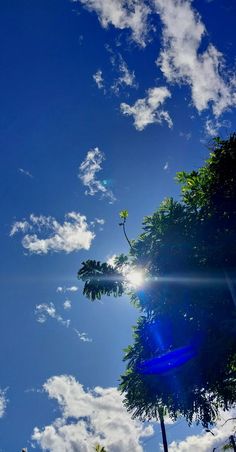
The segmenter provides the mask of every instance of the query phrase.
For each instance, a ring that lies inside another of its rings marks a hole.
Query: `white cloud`
[[[166,162],[163,168],[166,172],[167,171],[169,167],[169,162]]]
[[[219,135],[219,129],[222,128],[229,129],[231,126],[231,122],[227,120],[219,121],[221,120],[215,119],[217,120],[207,119],[205,126],[205,130],[206,134],[212,137],[215,137]]]
[[[86,332],[80,332],[79,330],[75,328],[71,328],[71,320],[69,319],[64,319],[64,317],[58,313],[54,304],[55,303],[49,302],[51,303],[44,303],[37,305],[36,304],[35,311],[36,321],[41,324],[42,324],[46,323],[49,318],[56,320],[58,323],[67,328],[73,329],[76,334],[80,340],[81,341],[85,343],[90,343],[92,342],[92,338],[90,338]],[[64,301],[63,306],[64,309],[67,310],[71,309],[71,301],[67,299],[67,300]]]
[[[102,70],[98,69],[96,73],[93,76],[93,78],[98,88],[101,89],[104,87],[104,80],[102,74]]]
[[[115,80],[111,88],[116,94],[119,94],[120,88],[125,87],[133,88],[137,88],[137,85],[135,77],[135,73],[129,69],[127,64],[121,55],[122,54],[115,55],[114,53],[111,58],[111,61],[116,70],[118,71],[119,75]]]
[[[97,223],[98,224],[101,226],[105,224],[105,220],[103,219],[95,218],[95,220]]]
[[[95,218],[95,220],[90,222],[90,224],[92,227],[96,227],[94,226],[99,225],[99,230],[102,231],[103,231],[103,227],[105,223],[105,220],[103,219]]]
[[[13,224],[9,236],[10,234],[10,237],[14,236],[16,233],[21,232],[25,233],[27,231],[32,228],[31,227],[30,224],[26,221],[18,221]]]
[[[207,452],[212,451],[215,447],[219,450],[218,448],[228,443],[229,436],[232,434],[235,429],[236,425],[236,421],[230,421],[223,425],[223,420],[219,420],[214,428],[211,429],[212,433],[203,431],[202,434],[189,436],[184,440],[179,442],[173,441],[169,446],[169,452],[187,452],[191,451],[198,452]],[[236,417],[236,410],[231,410],[226,412],[222,412],[222,417],[226,419],[226,414],[227,412],[227,418]]]
[[[59,323],[68,328],[70,324],[70,320],[68,318],[67,320],[63,319],[61,315],[57,313],[54,303],[51,302],[47,304],[45,303],[37,305],[36,304],[35,313],[37,322],[42,324],[46,322],[49,317],[53,318],[54,319]]]
[[[78,291],[78,287],[76,286],[72,286],[65,289],[67,290],[65,291],[74,292]]]
[[[191,132],[186,132],[186,133],[181,131],[179,134],[179,136],[184,138],[188,141],[190,140],[192,135]]]
[[[130,70],[127,64],[120,53],[116,54],[111,50],[110,46],[107,45],[106,48],[111,54],[110,60],[112,64],[113,68],[117,74],[116,78],[114,80],[110,88],[112,92],[118,95],[121,88],[127,87],[132,88],[137,88],[137,85],[134,71]],[[96,84],[99,89],[103,89],[104,95],[108,91],[105,89],[104,82],[103,74],[101,69],[98,69],[94,75],[92,76]]]
[[[23,174],[28,177],[31,178],[33,178],[33,175],[28,171],[21,168],[18,168],[18,171],[22,174]]]
[[[98,16],[100,23],[106,29],[110,24],[119,29],[130,29],[132,34],[132,39],[141,46],[144,47],[146,43],[149,29],[148,22],[148,17],[150,10],[143,0],[77,0],[90,11],[94,11]]]
[[[60,292],[58,293],[64,292],[64,288],[60,286],[58,286],[56,290],[56,292]]]
[[[120,64],[119,69],[121,74],[119,78],[118,77],[118,82],[119,84],[123,84],[130,87],[135,85],[135,76],[134,71],[131,72],[128,67],[127,64],[123,59]]]
[[[87,334],[88,333],[82,332],[81,333],[78,329],[74,328],[74,330],[76,334],[82,342],[92,342],[92,338],[89,338]]]
[[[206,31],[199,15],[193,8],[190,0],[154,0],[157,12],[159,13],[164,26],[163,35],[163,48],[157,61],[163,73],[169,82],[178,83],[184,83],[190,86],[192,94],[192,101],[196,108],[200,112],[212,105],[213,113],[217,117],[227,109],[236,104],[236,95],[235,91],[234,80],[227,76],[223,63],[223,56],[211,43],[204,52],[200,53],[199,48]],[[222,74],[224,68],[225,78]]]
[[[90,248],[92,240],[95,238],[95,234],[89,230],[87,221],[85,216],[75,212],[71,212],[65,215],[65,221],[61,225],[54,217],[37,216],[31,213],[29,222],[25,221],[15,222],[12,227],[10,232],[10,236],[14,235],[18,232],[24,232],[30,231],[34,233],[24,235],[22,242],[23,247],[31,253],[42,254],[46,254],[49,252],[64,252],[68,253],[82,249],[88,250]]]
[[[113,267],[115,267],[115,261],[117,257],[116,253],[115,255],[114,253],[112,256],[107,259],[107,264]]]
[[[211,107],[214,115],[217,119],[224,111],[236,106],[236,78],[226,69],[223,55],[211,42],[204,50],[200,50],[204,36],[208,35],[200,16],[192,6],[192,0],[153,0],[148,7],[145,1],[133,0],[79,0],[88,10],[96,12],[102,25],[106,27],[110,24],[119,29],[130,28],[133,38],[144,47],[147,39],[147,31],[149,27],[149,14],[155,12],[159,14],[163,27],[162,33],[163,39],[163,47],[157,62],[168,81],[172,83],[186,84],[190,87],[193,104],[199,112]],[[133,87],[132,73],[124,66],[123,83]],[[171,122],[167,112],[163,112],[163,117],[170,125]],[[119,83],[117,79],[117,88],[115,83],[112,88],[119,89]],[[127,104],[123,104],[125,112],[129,110]]]
[[[49,398],[57,400],[61,410],[61,417],[57,419],[51,424],[41,429],[35,427],[32,438],[41,448],[53,452],[91,452],[96,443],[100,443],[110,452],[142,452],[143,448],[140,442],[143,437],[147,437],[153,435],[153,428],[151,425],[147,427],[142,423],[131,419],[122,402],[122,396],[115,387],[107,388],[97,387],[92,390],[85,391],[82,385],[71,376],[62,375],[50,378],[44,385],[44,389],[48,394]],[[69,418],[73,418],[71,422]]]
[[[0,417],[1,419],[4,415],[6,411],[6,408],[8,400],[7,401],[6,395],[7,389],[0,389]]]
[[[79,168],[79,172],[78,176],[82,182],[84,186],[88,188],[85,192],[86,195],[94,196],[95,194],[100,193],[102,194],[102,197],[108,198],[110,203],[113,203],[116,199],[113,193],[107,186],[104,182],[96,178],[96,174],[102,170],[102,163],[105,159],[104,154],[100,151],[98,147],[93,148],[95,149],[90,149],[87,154],[85,160],[81,164]]]
[[[171,97],[169,90],[165,87],[156,87],[154,88],[150,88],[147,92],[147,97],[137,100],[133,106],[123,103],[120,105],[121,111],[124,115],[133,116],[134,118],[134,125],[136,129],[140,131],[144,129],[148,125],[154,123],[161,123],[165,120],[170,128],[173,124],[168,112],[160,108],[167,98]]]
[[[71,309],[71,300],[67,299],[66,299],[63,304],[64,309],[67,310]]]
[[[58,286],[56,290],[56,291],[61,293],[70,292],[76,292],[78,291],[78,287],[77,286],[73,286],[67,287]]]

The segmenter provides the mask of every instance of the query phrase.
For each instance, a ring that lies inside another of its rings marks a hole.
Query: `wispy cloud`
[[[7,393],[7,389],[0,389],[0,417],[1,419],[4,415],[6,411],[7,404],[8,402],[6,394]]]
[[[16,221],[12,226],[10,232],[10,237],[14,236],[16,233],[20,232],[24,233],[30,230],[31,230],[31,226],[28,221],[24,220],[22,221]]]
[[[169,169],[169,162],[167,161],[164,165],[163,169],[166,171]]]
[[[103,219],[95,218],[95,222],[101,226],[103,226],[105,224],[105,220]]]
[[[30,178],[33,178],[33,176],[29,171],[25,170],[22,168],[18,168],[18,171],[22,174]]]
[[[105,220],[103,219],[95,218],[95,220],[90,222],[90,224],[93,228],[97,226],[97,225],[99,226],[99,230],[102,231],[103,231],[104,228],[103,227],[105,223]]]
[[[64,309],[67,310],[71,309],[71,300],[67,299],[66,299],[63,304]]]
[[[110,24],[119,29],[130,29],[132,34],[132,39],[139,45],[143,47],[145,46],[148,39],[149,24],[148,23],[148,16],[150,12],[150,9],[145,2],[138,0],[133,0],[132,2],[124,0],[77,0],[90,11],[96,12],[102,27],[107,28]]]
[[[56,310],[54,303],[50,302],[49,304],[45,303],[37,305],[36,304],[35,313],[37,322],[42,324],[46,322],[48,318],[50,318],[54,319],[59,323],[64,326],[69,327],[70,323],[70,319],[65,320]]]
[[[228,131],[231,127],[231,122],[228,120],[222,120],[222,121],[218,119],[215,120],[211,119],[207,119],[205,126],[205,133],[211,137],[217,137],[215,136],[219,135],[219,130],[223,128],[224,129]]]
[[[119,94],[120,90],[120,88],[126,87],[133,88],[137,88],[137,84],[134,71],[129,69],[129,67],[120,53],[116,55],[113,52],[111,59],[111,61],[113,65],[118,73],[118,77],[115,80],[111,88],[115,93],[115,94]]]
[[[100,89],[104,88],[104,80],[102,74],[102,70],[98,69],[96,73],[92,76],[98,88]]]
[[[98,69],[94,75],[92,76],[96,84],[99,89],[103,89],[105,95],[109,90],[117,95],[121,94],[120,93],[121,89],[128,88],[137,88],[138,86],[136,81],[135,72],[129,68],[127,63],[119,52],[117,53],[113,51],[111,47],[108,44],[104,46],[109,53],[113,71],[115,74],[113,81],[109,87],[107,83],[105,87],[105,83],[102,70]]]
[[[25,234],[22,240],[23,247],[31,253],[40,254],[46,254],[49,252],[64,252],[68,253],[82,249],[89,250],[92,241],[95,237],[94,232],[90,231],[86,216],[76,212],[71,212],[65,215],[65,220],[61,225],[53,216],[46,217],[42,215],[38,216],[31,214],[29,221],[24,220],[13,223],[10,233],[10,236],[14,236],[18,232],[24,233],[31,232],[31,234]]]
[[[90,338],[86,332],[80,332],[78,329],[71,326],[71,319],[65,319],[57,310],[53,302],[48,303],[44,303],[36,305],[34,313],[36,318],[36,321],[40,324],[45,324],[50,318],[54,320],[64,327],[69,328],[75,332],[80,341],[87,343],[91,343],[93,338]],[[71,308],[71,300],[66,299],[63,304],[64,311],[69,311]]]
[[[84,194],[88,195],[93,196],[100,192],[103,198],[107,198],[112,204],[116,199],[112,191],[107,185],[106,180],[101,180],[96,177],[97,173],[102,170],[102,163],[105,159],[105,156],[102,151],[100,151],[98,147],[93,148],[95,149],[90,149],[87,154],[85,160],[81,164],[79,168],[79,172],[78,176],[84,185],[87,189]]]
[[[92,338],[88,337],[87,333],[83,332],[80,332],[78,329],[74,328],[74,330],[76,334],[82,342],[92,342]]]
[[[137,100],[133,106],[128,105],[127,103],[123,103],[120,105],[121,111],[124,115],[133,116],[134,120],[134,125],[137,130],[141,131],[148,125],[154,123],[160,124],[164,121],[167,122],[168,126],[172,128],[173,123],[168,112],[160,108],[167,98],[171,97],[170,91],[165,87],[157,87],[151,88],[147,91],[147,97]]]
[[[164,27],[163,32],[163,48],[157,62],[168,81],[172,83],[180,83],[189,85],[192,95],[192,101],[197,110],[200,112],[212,105],[213,114],[217,117],[230,107],[236,105],[235,81],[227,72],[224,66],[224,62],[222,53],[218,51],[214,45],[210,44],[204,52],[200,52],[199,49],[203,38],[206,33],[205,27],[199,15],[193,8],[191,0],[155,0],[156,11],[160,16]]]
[[[76,292],[78,291],[78,287],[77,286],[73,286],[67,287],[58,286],[56,290],[56,291],[60,293],[71,292]]]
[[[152,436],[154,434],[152,425],[146,426],[137,420],[133,420],[123,404],[123,398],[119,391],[113,387],[106,388],[96,387],[92,390],[85,390],[82,385],[71,376],[65,375],[51,377],[43,386],[50,399],[54,399],[58,402],[61,412],[61,417],[56,419],[53,423],[42,428],[35,427],[32,437],[32,440],[41,448],[52,452],[61,451],[73,451],[77,450],[85,452],[91,452],[97,442],[103,445],[110,451],[123,451],[142,452],[143,448],[140,442],[143,438]]]
[[[190,140],[192,136],[191,132],[184,132],[180,131],[179,136],[186,139],[188,141]]]

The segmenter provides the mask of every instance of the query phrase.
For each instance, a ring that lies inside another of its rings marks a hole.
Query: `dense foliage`
[[[236,403],[236,298],[234,287],[236,256],[236,134],[225,140],[215,139],[209,158],[200,170],[189,173],[183,172],[177,174],[177,180],[181,184],[182,198],[181,203],[170,199],[164,200],[157,211],[144,219],[143,231],[136,241],[132,241],[128,260],[132,267],[144,268],[147,276],[144,286],[138,291],[133,291],[132,298],[143,311],[134,333],[134,344],[126,350],[127,371],[121,378],[121,389],[125,395],[127,408],[133,412],[134,416],[145,419],[157,417],[160,407],[166,407],[170,416],[175,418],[182,413],[191,424],[193,418],[201,422],[205,426],[214,421],[220,407],[226,409]],[[122,279],[122,266],[118,260],[115,269],[109,266],[101,268],[94,260],[89,274],[85,264],[78,274],[85,281],[85,294],[93,300],[104,294],[122,295],[126,287]],[[96,265],[101,272],[99,276]]]
[[[102,263],[102,265],[99,261],[89,260],[82,263],[82,266],[78,273],[78,277],[85,282],[84,287],[83,294],[93,301],[96,299],[101,299],[102,295],[109,295],[118,296],[122,295],[123,291],[123,287],[121,275],[117,269],[106,263]]]

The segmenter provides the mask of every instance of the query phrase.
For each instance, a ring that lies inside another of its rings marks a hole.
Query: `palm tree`
[[[99,261],[92,260],[88,260],[82,263],[82,266],[78,273],[78,278],[86,282],[85,283],[83,293],[86,297],[93,301],[99,298],[99,301],[103,295],[111,296],[110,295],[117,297],[122,295],[124,291],[123,288],[123,277],[121,273],[117,269],[106,263],[102,263]]]
[[[98,443],[95,447],[95,451],[98,452],[106,452],[105,448],[104,447],[99,445]]]

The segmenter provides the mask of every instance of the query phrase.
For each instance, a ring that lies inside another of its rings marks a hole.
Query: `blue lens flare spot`
[[[137,365],[137,370],[139,373],[148,375],[165,373],[174,369],[182,365],[190,360],[195,356],[196,352],[192,346],[186,346],[174,350],[164,354],[158,357],[153,358],[142,362]]]

